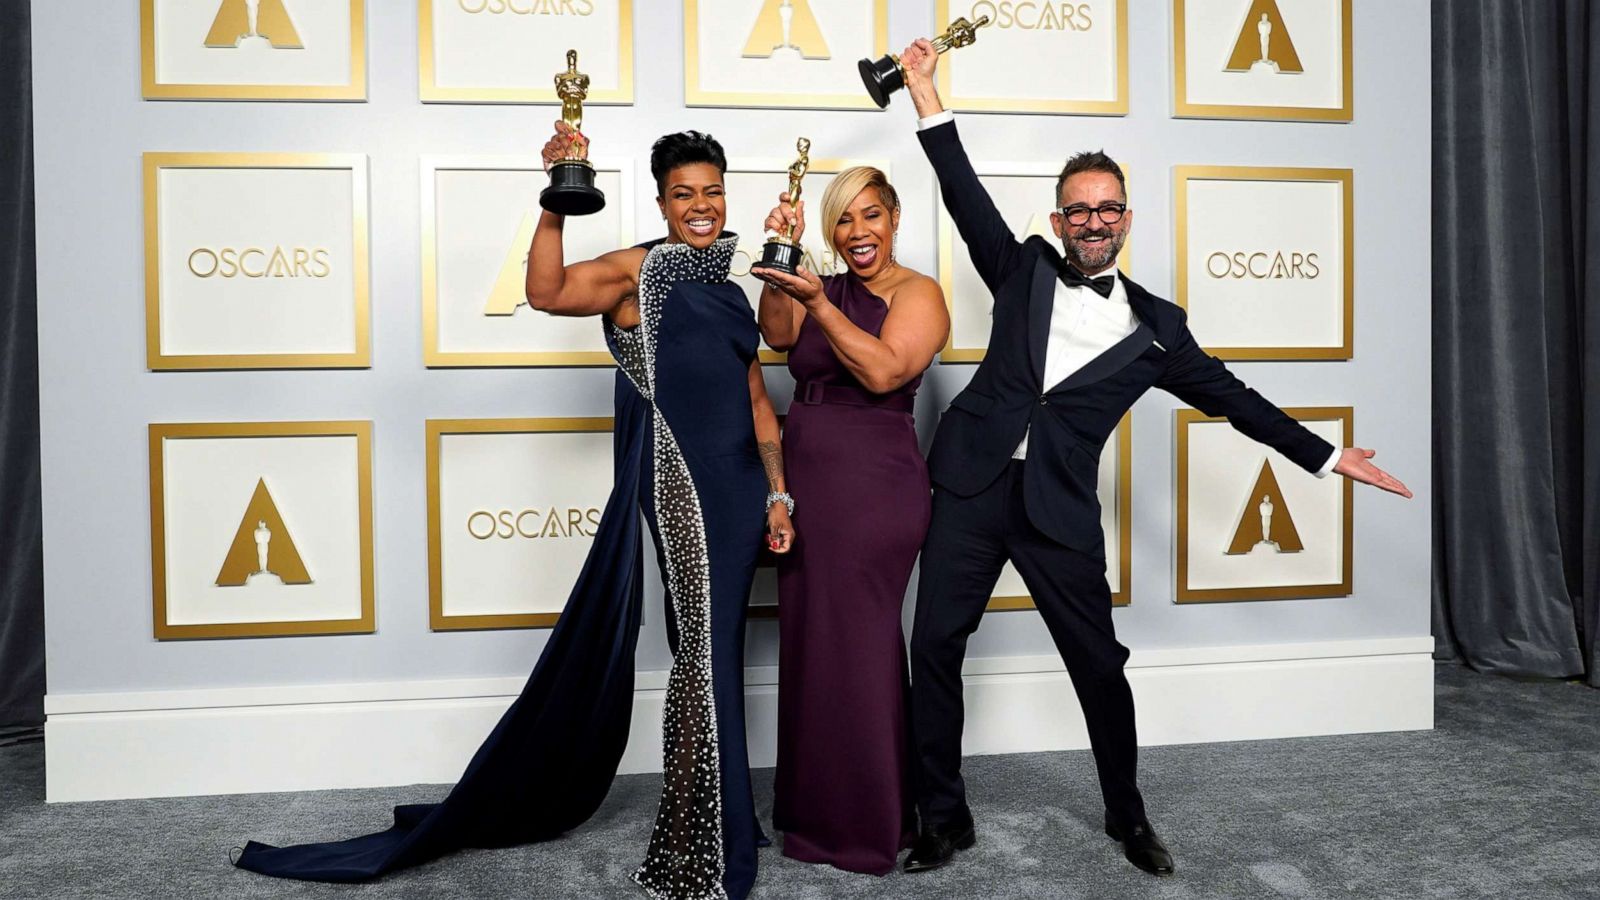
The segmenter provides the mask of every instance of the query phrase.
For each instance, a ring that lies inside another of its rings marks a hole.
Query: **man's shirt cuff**
[[[1342,456],[1342,448],[1335,448],[1333,453],[1320,470],[1315,473],[1316,478],[1324,478],[1329,475]]]

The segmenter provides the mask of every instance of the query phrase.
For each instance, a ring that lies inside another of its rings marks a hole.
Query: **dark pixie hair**
[[[658,139],[652,146],[650,168],[658,189],[658,195],[664,192],[665,179],[670,171],[677,167],[690,164],[703,163],[714,165],[720,173],[726,173],[727,163],[723,148],[712,136],[701,132],[690,130],[666,135]]]
[[[1125,200],[1127,195],[1125,177],[1119,165],[1101,150],[1080,152],[1067,160],[1057,180],[1055,198],[1059,202],[1062,189],[1066,181],[1074,175],[1091,172],[1099,172],[1113,175],[1117,179]]]

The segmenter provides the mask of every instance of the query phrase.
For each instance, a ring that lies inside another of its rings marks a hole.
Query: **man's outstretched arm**
[[[1404,484],[1370,462],[1376,451],[1356,447],[1336,448],[1300,424],[1241,381],[1222,362],[1202,351],[1185,324],[1180,329],[1178,339],[1169,351],[1168,368],[1156,385],[1210,416],[1224,416],[1234,428],[1254,440],[1274,448],[1296,464],[1321,478],[1332,472],[1410,498],[1412,493]]]

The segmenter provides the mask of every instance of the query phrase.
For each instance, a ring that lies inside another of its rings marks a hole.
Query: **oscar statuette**
[[[867,91],[869,95],[879,108],[887,108],[892,94],[905,86],[905,74],[897,54],[888,54],[876,60],[864,59],[859,61],[858,68]],[[951,23],[948,30],[931,41],[936,52],[942,54],[952,49],[968,46],[976,40],[976,31],[991,23],[989,15],[983,15],[974,23],[963,17]]]
[[[795,274],[804,256],[804,252],[800,244],[791,238],[790,227],[786,224],[764,244],[762,258],[755,266],[780,271],[791,275]],[[802,136],[797,142],[798,157],[789,169],[788,197],[790,205],[798,205],[801,195],[801,181],[809,167],[810,140]]]
[[[551,164],[548,172],[551,183],[540,193],[540,205],[546,210],[562,216],[584,216],[598,212],[605,207],[605,196],[595,185],[595,170],[589,160],[573,155]],[[567,70],[555,75],[556,90],[562,101],[562,120],[577,133],[581,133],[582,107],[590,81],[589,76],[577,71],[577,50],[568,50],[567,55]],[[579,152],[574,143],[568,153]]]

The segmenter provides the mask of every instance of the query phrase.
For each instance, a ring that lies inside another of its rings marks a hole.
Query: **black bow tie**
[[[1085,275],[1071,265],[1061,266],[1060,277],[1063,283],[1070,287],[1088,287],[1104,298],[1110,298],[1115,282],[1115,274],[1108,274],[1092,278]]]

